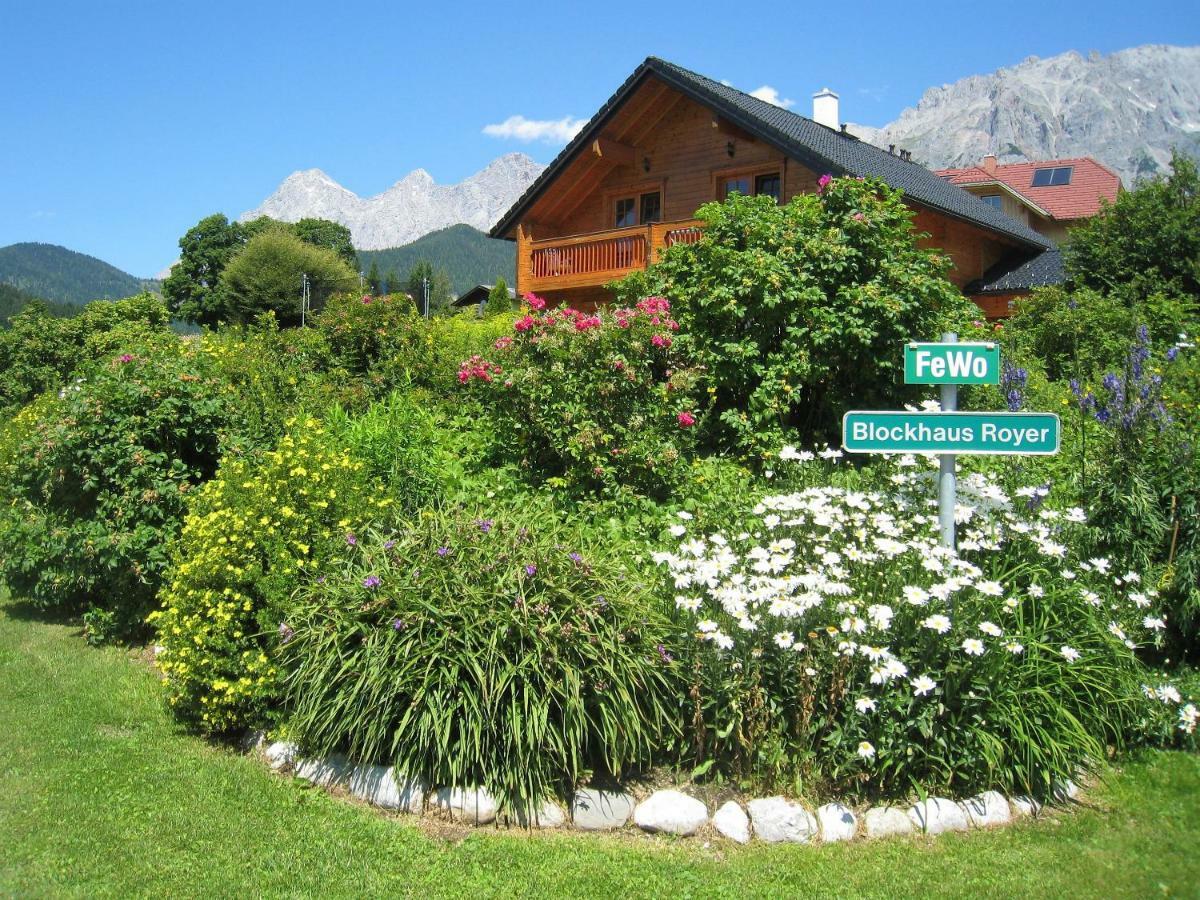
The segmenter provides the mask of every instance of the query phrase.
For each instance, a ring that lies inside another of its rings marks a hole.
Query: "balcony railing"
[[[531,241],[527,246],[529,257],[521,290],[536,291],[589,286],[601,286],[633,271],[643,269],[657,258],[662,249],[678,243],[696,243],[702,235],[701,223],[694,219],[680,222],[657,223],[580,235]]]

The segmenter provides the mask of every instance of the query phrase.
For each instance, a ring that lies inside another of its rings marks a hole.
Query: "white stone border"
[[[582,831],[612,831],[625,827],[630,819],[644,832],[692,836],[709,824],[721,836],[744,845],[753,838],[772,843],[832,843],[860,838],[875,839],[910,834],[936,834],[1000,827],[1041,813],[1044,804],[1026,796],[1007,798],[993,790],[959,801],[932,796],[909,807],[881,805],[869,808],[861,816],[840,803],[828,803],[811,812],[799,803],[780,796],[749,800],[744,807],[736,801],[727,801],[712,816],[703,802],[674,789],[657,790],[640,803],[627,792],[585,788],[576,792],[569,811],[550,801],[543,804],[530,821],[520,814],[504,822],[528,828],[556,828],[569,826]],[[320,787],[342,787],[355,797],[379,808],[418,815],[438,809],[455,821],[478,826],[496,823],[499,811],[495,798],[484,788],[434,788],[420,780],[401,776],[391,767],[352,764],[344,757],[304,758],[294,742],[274,742],[262,751],[272,770],[289,772]],[[1062,806],[1078,797],[1078,786],[1070,779],[1054,783],[1052,802]]]

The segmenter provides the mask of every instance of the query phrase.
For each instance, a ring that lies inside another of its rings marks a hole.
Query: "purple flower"
[[[280,622],[278,629],[281,643],[286,644],[294,637],[294,630],[285,622]]]
[[[322,585],[326,583],[326,577],[322,575],[317,578],[316,581],[317,584]]]
[[[119,357],[119,361],[124,364],[127,363],[132,362],[134,358],[131,354],[124,354]]]
[[[372,574],[365,578],[362,583],[363,587],[369,590],[373,590],[379,587],[381,583],[381,579],[376,575]]]
[[[394,548],[396,544],[396,540],[388,540],[383,545],[385,550],[390,550]]]
[[[345,538],[347,545],[352,546],[357,546],[357,537],[352,533],[347,533]]]
[[[450,548],[444,545],[438,548],[437,553],[439,557],[443,557],[447,556],[450,552]]]
[[[1178,354],[1179,349],[1176,345],[1167,350],[1166,359],[1171,362],[1175,360]]]
[[[578,564],[582,562],[582,556],[577,552],[571,552],[569,555],[569,559]]]
[[[537,569],[536,565],[532,564],[527,564],[524,568],[527,575],[532,576],[536,573]]]
[[[669,663],[673,661],[673,657],[666,649],[664,645],[660,643],[656,648],[658,654],[661,662],[665,663]]]
[[[401,619],[397,618],[392,621],[391,626],[395,631],[399,631],[403,630],[406,626],[404,622]]]
[[[493,526],[493,520],[487,519],[482,519],[480,520],[476,520],[476,523],[482,532],[485,534],[489,533]]]

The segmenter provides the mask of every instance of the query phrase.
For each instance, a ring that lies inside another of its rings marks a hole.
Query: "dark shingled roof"
[[[971,295],[1023,292],[1033,288],[1064,283],[1066,278],[1061,252],[1056,249],[1048,249],[1031,257],[1026,254],[1014,254],[991,267],[981,278],[967,286],[964,292]]]
[[[464,307],[481,303],[485,301],[493,288],[494,284],[479,284],[460,295],[453,301],[451,305],[457,307]],[[514,288],[508,287],[508,292],[510,299],[516,300],[516,292]]]
[[[524,211],[557,176],[578,151],[592,141],[622,102],[651,74],[802,163],[814,171],[836,175],[875,176],[923,206],[1008,237],[1030,247],[1045,249],[1055,246],[1049,239],[1010,217],[966,191],[933,174],[930,170],[852,137],[656,57],[647,58],[490,231],[492,237],[503,237],[517,222]]]

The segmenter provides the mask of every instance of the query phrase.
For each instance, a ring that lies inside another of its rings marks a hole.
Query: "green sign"
[[[904,349],[904,383],[910,384],[1000,384],[1000,350],[996,343],[930,343],[908,342]]]
[[[1059,418],[1055,414],[1027,412],[927,412],[854,411],[846,413],[843,419],[843,450],[854,453],[884,453],[923,452],[949,454],[1051,455],[1058,452],[1060,439]]]

